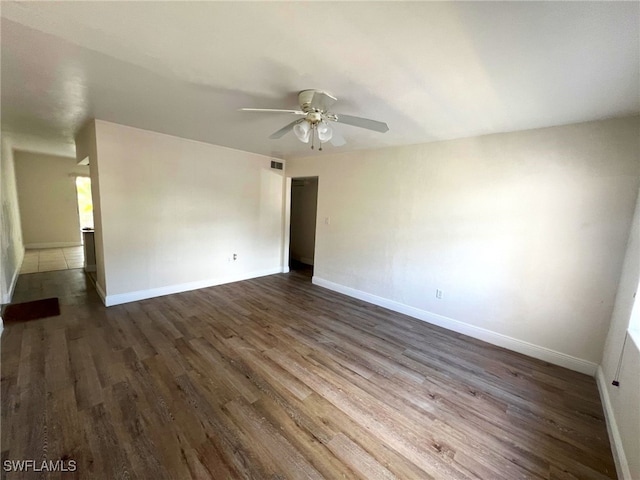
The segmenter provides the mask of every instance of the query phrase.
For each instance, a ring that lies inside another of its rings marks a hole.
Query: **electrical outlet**
[[[435,295],[437,299],[442,299],[443,297],[443,291],[439,289],[436,289],[436,293]]]
[[[237,255],[235,252],[232,257],[234,262],[235,261],[237,260]]]

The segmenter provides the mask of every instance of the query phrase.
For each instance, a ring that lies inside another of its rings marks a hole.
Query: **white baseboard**
[[[16,288],[17,281],[20,274],[21,267],[24,256],[18,263],[16,270],[15,270],[7,293],[8,297],[4,303],[10,303]]]
[[[16,286],[18,278],[20,274],[22,263],[24,259],[24,248],[23,248],[16,263],[16,268],[13,274],[12,279],[7,292],[5,298],[0,298],[0,303],[5,304],[11,303],[12,298],[15,291]],[[4,324],[1,315],[0,317],[0,337],[2,333],[4,328]],[[3,297],[2,293],[0,291],[0,297]]]
[[[622,480],[633,480],[624,450],[622,441],[619,430],[617,425],[608,391],[608,383],[604,375],[602,367],[598,365],[596,380],[604,409],[605,416],[608,434],[612,450],[618,477]]]
[[[151,289],[112,295],[103,295],[98,291],[99,295],[103,298],[103,302],[107,307],[166,295],[178,293],[220,285],[284,272],[283,267],[279,266],[274,268],[242,274],[235,276],[211,279]]]
[[[16,286],[18,278],[20,274],[21,267],[24,259],[24,249],[23,249],[16,264],[16,269],[13,273],[12,280],[8,286],[8,290],[4,296],[0,293],[0,303],[5,304],[11,303],[12,298],[15,291]]]
[[[585,360],[508,336],[447,317],[410,306],[320,278],[313,275],[312,283],[319,286],[383,307],[450,330],[538,359],[592,376],[595,375],[598,365],[592,362]]]
[[[20,274],[20,272],[22,261],[18,264],[21,265],[18,267],[14,273],[8,292],[8,301],[4,303],[10,303],[16,288],[17,281]]]
[[[35,243],[25,244],[25,249],[37,249],[58,248],[73,247],[82,246],[82,243],[79,241],[75,242],[59,242],[39,243]]]
[[[96,288],[96,290],[103,303],[106,306],[108,306],[106,302],[107,295],[101,285],[96,281],[94,284]]]
[[[288,266],[286,266],[282,268],[282,273],[289,273],[290,271],[290,267]]]

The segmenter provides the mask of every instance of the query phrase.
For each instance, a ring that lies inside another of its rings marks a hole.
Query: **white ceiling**
[[[289,115],[239,112],[240,107],[295,108],[297,91],[309,88],[324,89],[340,99],[332,111],[386,121],[391,131],[381,134],[339,124],[347,143],[344,147],[325,146],[325,152],[409,144],[578,122],[640,113],[640,2],[502,2],[496,3],[366,2],[1,2],[1,55],[2,130],[72,144],[74,133],[91,117],[277,157],[309,154],[308,145],[301,144],[291,133],[276,141],[266,137],[293,119]]]

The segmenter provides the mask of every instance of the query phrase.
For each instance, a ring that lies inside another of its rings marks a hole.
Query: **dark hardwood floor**
[[[292,478],[509,479],[610,479],[616,476],[595,379],[474,340],[312,285],[308,277],[294,272],[112,307],[104,308],[80,269],[20,276],[14,302],[59,295],[62,316],[6,326],[2,338],[2,460],[75,460],[76,472],[43,474],[2,473],[3,478],[162,479]]]

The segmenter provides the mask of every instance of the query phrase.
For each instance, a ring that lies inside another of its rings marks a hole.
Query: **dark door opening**
[[[312,276],[315,257],[315,245],[318,189],[318,177],[292,178],[291,191],[290,240],[289,251],[289,263],[290,269],[304,273],[310,277]]]

